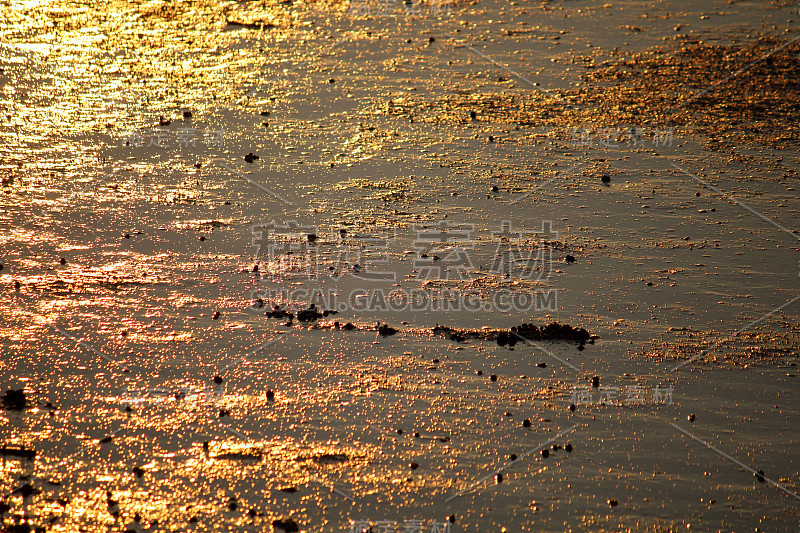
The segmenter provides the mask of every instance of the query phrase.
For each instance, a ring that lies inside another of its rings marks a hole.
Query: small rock
[[[569,263],[574,263],[576,262],[576,258],[575,257],[571,255],[567,255],[565,259],[566,262]]]
[[[765,482],[765,473],[762,471],[764,470],[759,470],[758,472],[754,474],[757,480],[762,483]]]
[[[416,470],[419,466],[419,464],[417,463],[413,462],[409,464],[409,468],[413,470]]]
[[[612,498],[613,499],[608,499],[607,502],[611,507],[614,507],[618,505],[618,501],[617,500]]]
[[[691,414],[687,416],[687,420],[690,422],[694,422],[696,418],[694,414]]]
[[[212,316],[212,320],[216,320],[218,319],[220,315],[219,311],[216,311]]]
[[[571,453],[573,449],[571,443],[567,443],[564,448],[568,453]]]
[[[592,379],[592,387],[595,388],[599,388],[599,386],[600,380],[598,376],[594,376]]]
[[[531,423],[530,419],[525,419],[522,424],[524,428],[529,428],[531,427]]]
[[[549,450],[547,449],[542,449],[541,452],[542,457],[544,458],[548,458],[549,456]]]
[[[495,185],[496,186],[492,186],[491,191],[495,193],[499,192],[499,187]]]
[[[497,375],[493,374],[490,377],[490,381],[495,382],[498,380]]]
[[[299,527],[295,521],[291,519],[284,519],[280,520],[274,520],[272,523],[274,529],[278,529],[283,531],[286,533],[295,533],[300,531]]]
[[[605,174],[601,176],[601,182],[604,184],[606,184],[610,183],[611,179],[611,178],[609,175]]]
[[[23,389],[10,389],[4,393],[2,400],[3,408],[9,410],[23,410],[26,405],[26,397]]]
[[[503,475],[501,473],[497,473],[495,476],[496,485],[502,483],[503,479]]]
[[[224,381],[222,377],[218,375],[215,375],[213,379],[214,383],[219,385],[220,384]]]

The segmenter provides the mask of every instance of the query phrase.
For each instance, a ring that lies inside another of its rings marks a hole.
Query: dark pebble
[[[499,192],[499,187],[495,185],[496,186],[492,186],[491,191],[495,193],[498,192]]]
[[[331,84],[332,84],[336,82],[336,80],[332,78],[327,81]]]
[[[498,484],[502,483],[503,479],[503,475],[499,473],[495,475],[495,480],[497,485]]]
[[[215,384],[220,384],[223,382],[223,378],[221,376],[217,375],[218,376],[214,376],[213,380]]]
[[[455,515],[451,515],[447,517],[448,521],[449,522],[454,524],[456,522],[456,518]]]
[[[495,382],[496,382],[498,378],[497,377],[496,375],[492,374],[490,377],[490,381]]]
[[[610,183],[611,179],[612,178],[608,175],[606,174],[602,176],[601,177],[601,182],[605,184],[606,184]]]
[[[10,389],[3,394],[2,401],[3,408],[9,410],[23,410],[26,405],[26,397],[23,389]]]
[[[594,376],[592,379],[592,387],[595,388],[599,388],[599,386],[600,380],[598,376]]]
[[[549,451],[548,449],[544,449],[540,451],[543,458],[548,458],[549,456]]]
[[[509,458],[511,461],[515,461],[517,459],[517,455],[515,454],[511,454],[509,457]]]
[[[611,507],[614,507],[618,505],[618,501],[615,499],[608,499],[607,502]]]
[[[419,464],[417,463],[413,462],[409,464],[409,468],[413,470],[416,470],[419,466]]]
[[[585,345],[581,344],[580,343],[577,347],[578,351],[583,351],[585,349]]]
[[[690,414],[689,416],[688,414],[687,420],[690,422],[694,422],[696,418],[694,414]]]
[[[546,366],[547,366],[545,362],[540,362],[539,364],[538,362],[536,366],[540,368],[546,368]]]
[[[183,117],[186,118],[192,118],[192,112],[187,110],[183,112]]]
[[[480,370],[477,370],[475,373],[476,375],[480,376],[484,373]]]
[[[576,408],[575,404],[570,404],[569,409],[569,410],[573,412],[577,409]]]
[[[212,316],[212,320],[217,320],[219,318],[220,314],[217,310]]]
[[[403,434],[403,430],[399,428],[396,431],[396,432],[398,435],[402,435]]]
[[[569,443],[565,445],[564,449],[569,453],[571,453],[573,449],[572,445]]]
[[[274,520],[272,523],[274,529],[283,531],[286,533],[295,533],[300,531],[299,527],[295,521],[291,519],[285,519],[283,520]]]
[[[62,257],[59,261],[61,265],[65,265],[66,263],[66,259]]]
[[[270,401],[274,401],[275,397],[275,395],[273,391],[272,390],[268,390],[266,394],[267,400]]]
[[[202,242],[206,240],[205,236],[200,236],[199,240]]]
[[[307,237],[308,242],[314,242],[318,239],[317,238],[316,234],[310,233],[312,234],[308,234]]]
[[[566,262],[568,263],[572,263],[576,262],[576,261],[575,257],[571,255],[567,255],[565,259]]]
[[[144,475],[145,471],[142,468],[138,467],[134,467],[132,470],[133,473],[136,477],[140,478]]]
[[[523,427],[528,428],[532,427],[531,426],[531,422],[529,419],[525,419],[523,422]]]
[[[764,470],[760,470],[755,474],[754,474],[756,478],[759,482],[765,482],[765,473],[762,471]]]

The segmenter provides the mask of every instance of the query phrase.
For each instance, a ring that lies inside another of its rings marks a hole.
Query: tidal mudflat
[[[651,531],[793,531],[800,528],[799,375],[800,241],[798,186],[800,6],[787,2],[441,2],[112,1],[101,3],[40,0],[0,3],[0,525],[3,531],[286,531],[330,532]]]

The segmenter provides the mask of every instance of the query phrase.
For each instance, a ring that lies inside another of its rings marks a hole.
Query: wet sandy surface
[[[357,531],[369,519],[375,532],[396,529],[468,531],[786,531],[798,528],[798,328],[800,203],[797,198],[798,7],[789,3],[707,2],[696,4],[465,2],[438,14],[435,5],[356,5],[208,2],[13,3],[0,6],[1,348],[0,391],[24,389],[24,406],[7,397],[0,424],[2,525],[61,531],[274,531]],[[533,270],[520,260],[497,272],[498,243],[503,227],[525,232],[523,245],[547,242]],[[498,344],[496,332],[556,322],[587,329],[592,342],[539,338]],[[445,229],[464,238],[434,251],[419,243],[430,231]],[[311,301],[339,313],[306,323],[298,317]],[[419,309],[385,295],[429,298]],[[278,304],[296,317],[270,318],[263,313]],[[463,338],[434,333],[436,325],[456,328]],[[287,230],[278,241],[267,237],[270,224]],[[37,451],[33,460],[12,455],[20,447]],[[460,298],[462,309],[447,308],[446,297]],[[503,297],[527,297],[516,309]]]

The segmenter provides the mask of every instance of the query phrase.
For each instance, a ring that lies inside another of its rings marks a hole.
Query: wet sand
[[[0,524],[12,531],[293,531],[393,531],[436,531],[792,531],[799,525],[798,392],[800,203],[797,199],[798,6],[787,2],[727,3],[459,2],[443,13],[434,5],[371,5],[208,2],[109,2],[101,6],[52,2],[0,4],[0,292],[0,392],[24,389],[24,398],[9,395],[0,416]],[[518,232],[542,254],[532,271],[518,257],[504,273],[495,269],[503,228]],[[437,250],[419,241],[444,228],[464,238]],[[552,323],[585,329],[590,338],[535,333]],[[301,321],[310,302],[338,313]],[[292,229],[275,241],[266,234],[279,226]],[[266,317],[276,304],[295,316]]]

